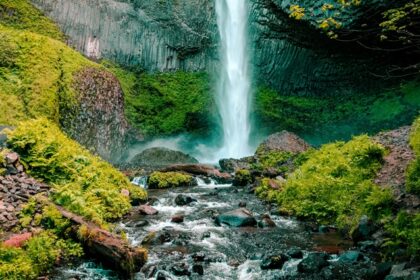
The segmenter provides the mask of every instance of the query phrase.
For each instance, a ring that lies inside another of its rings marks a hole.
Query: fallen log
[[[213,178],[214,179],[218,182],[221,183],[228,183],[232,182],[233,178],[232,177],[229,173],[224,173],[220,171],[216,168],[210,165],[200,164],[175,164],[177,165],[172,165],[168,167],[161,169],[162,172],[183,172],[188,173],[194,175],[200,175]]]
[[[73,223],[72,229],[79,240],[85,247],[90,254],[105,264],[117,270],[127,278],[132,277],[135,272],[138,272],[147,260],[147,250],[143,248],[130,246],[126,240],[101,228],[95,224],[86,220],[82,217],[66,210],[64,208],[54,204],[44,197],[42,197],[40,202],[44,204],[47,203],[54,206],[61,214],[65,218],[69,220]]]

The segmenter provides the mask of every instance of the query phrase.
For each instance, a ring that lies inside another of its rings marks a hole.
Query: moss
[[[26,0],[2,0],[0,4],[0,24],[11,28],[28,31],[36,33],[50,37],[59,40],[64,40],[64,36],[56,24],[51,20],[45,16],[37,9]]]
[[[277,195],[279,191],[281,191],[284,185],[284,182],[274,179],[266,178],[262,178],[257,187],[255,190],[256,195],[260,198],[272,202],[277,202]],[[279,188],[273,188],[273,186],[277,187]]]
[[[420,117],[417,118],[412,127],[410,138],[410,144],[414,152],[416,157],[414,161],[409,165],[407,172],[406,187],[408,192],[420,195]]]
[[[33,237],[26,242],[22,248],[16,248],[0,246],[0,278],[3,279],[17,280],[24,279],[35,279],[42,274],[46,273],[53,268],[55,263],[59,260],[65,260],[74,257],[80,257],[82,254],[82,248],[77,244],[70,241],[57,238],[57,236],[48,231],[44,231]]]
[[[263,151],[256,151],[256,159],[257,157],[256,163],[254,163],[252,168],[263,173],[272,173],[285,175],[292,167],[294,159],[298,156],[292,153],[280,151],[271,151],[267,152]]]
[[[266,129],[269,133],[284,130],[294,131],[308,136],[313,144],[320,144],[338,139],[347,139],[352,135],[368,132],[375,132],[385,129],[405,125],[415,117],[420,109],[419,97],[420,87],[420,82],[416,80],[403,83],[399,86],[380,92],[370,92],[346,94],[342,94],[331,96],[292,96],[279,93],[267,87],[259,87],[256,96],[256,115],[259,122],[259,129]],[[265,124],[262,128],[261,123]]]
[[[56,125],[44,118],[35,120],[23,121],[14,131],[8,132],[8,145],[21,156],[21,160],[27,166],[29,174],[53,186],[52,199],[58,204],[77,214],[82,215],[100,224],[110,220],[122,217],[130,208],[130,200],[121,193],[121,189],[126,189],[138,199],[146,200],[147,194],[144,190],[132,185],[125,176],[116,170],[109,164],[97,157],[92,155],[84,148],[74,141],[65,136]]]
[[[187,72],[179,71],[175,72],[150,74],[134,69],[123,69],[105,61],[104,65],[110,69],[119,79],[124,90],[125,98],[126,115],[130,123],[148,136],[161,135],[169,135],[183,132],[206,133],[210,131],[211,123],[211,116],[215,110],[211,93],[210,82],[208,75],[202,72]]]
[[[41,35],[24,31],[18,31],[0,25],[0,54],[5,52],[10,54],[7,63],[0,63],[0,110],[4,113],[0,114],[0,123],[14,125],[21,120],[44,116],[58,123],[64,116],[60,116],[60,110],[76,105],[76,93],[72,86],[73,82],[73,74],[87,66],[100,67],[90,61],[61,42]]]
[[[240,169],[242,170],[237,170],[235,173],[234,182],[233,180],[233,185],[238,186],[245,186],[252,183],[253,182],[253,178],[250,171],[245,169]]]
[[[291,174],[281,190],[275,192],[275,198],[282,209],[303,218],[313,219],[320,223],[335,224],[348,231],[356,225],[362,215],[366,214],[375,215],[378,219],[390,214],[390,206],[392,202],[392,196],[387,190],[383,190],[371,182],[382,163],[382,158],[385,152],[383,147],[375,143],[368,136],[359,136],[346,143],[338,142],[324,145],[318,150],[311,152],[307,160],[296,170]],[[261,196],[266,188],[262,188],[258,191]],[[273,192],[265,192],[269,195],[274,198]]]
[[[194,179],[192,176],[181,173],[173,172],[153,172],[148,179],[148,184],[149,188],[168,188],[186,186],[190,186],[194,184]]]

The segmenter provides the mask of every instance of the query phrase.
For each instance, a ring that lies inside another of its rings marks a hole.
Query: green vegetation
[[[341,95],[324,97],[320,96],[313,97],[291,96],[286,96],[266,87],[260,88],[256,95],[256,113],[259,123],[264,123],[265,128],[269,128],[269,132],[280,131],[284,129],[310,135],[314,134],[314,128],[324,132],[325,136],[318,135],[325,138],[318,141],[314,139],[316,144],[341,138],[347,135],[355,135],[368,131],[378,131],[388,127],[403,125],[409,122],[417,115],[420,108],[420,103],[418,99],[420,95],[420,83],[416,81],[404,83],[399,87],[379,94],[361,94]]]
[[[163,135],[169,135],[177,133],[187,132],[207,133],[211,124],[210,117],[214,110],[214,106],[212,98],[209,78],[206,73],[198,72],[194,73],[180,71],[168,73],[162,73],[150,74],[137,70],[126,70],[115,66],[109,63],[103,63],[119,78],[125,94],[125,104],[127,117],[130,123],[148,136]]]
[[[115,170],[111,165],[92,155],[77,143],[64,135],[56,125],[44,118],[22,122],[15,130],[8,133],[8,145],[21,156],[21,160],[26,166],[30,174],[36,178],[40,179],[53,186],[52,200],[56,203],[99,224],[121,217],[130,209],[130,200],[120,192],[124,189],[129,190],[131,199],[140,200],[146,200],[147,194],[143,189],[133,186],[124,175]]]
[[[350,231],[358,222],[361,216],[366,214],[377,219],[381,219],[390,213],[390,206],[392,202],[392,196],[389,191],[381,189],[372,183],[372,180],[382,164],[382,158],[385,152],[383,147],[375,143],[366,136],[359,136],[346,143],[338,142],[322,146],[319,150],[311,151],[307,160],[289,176],[287,182],[282,186],[281,191],[271,191],[265,182],[256,190],[260,197],[267,197],[276,201],[285,212],[289,212],[302,218],[312,219],[324,224],[335,224],[341,228]]]
[[[189,186],[194,185],[194,179],[192,176],[181,173],[175,172],[153,172],[150,176],[148,180],[148,184],[149,188],[159,188],[159,189],[176,187]]]
[[[406,186],[408,192],[420,195],[420,116],[414,123],[412,127],[411,135],[410,140],[410,144],[417,158],[409,165],[407,172],[407,179]]]
[[[252,168],[263,173],[271,173],[286,174],[289,170],[293,163],[293,159],[297,156],[289,152],[277,151],[272,151],[266,152],[257,150],[256,155],[257,160],[252,166]]]
[[[22,248],[18,248],[6,247],[0,244],[0,279],[20,280],[21,279],[35,279],[42,274],[52,269],[54,265],[61,260],[65,260],[74,257],[80,257],[82,254],[82,248],[77,244],[72,242],[72,241],[60,239],[55,235],[49,231],[44,231],[31,238],[24,244]]]
[[[233,180],[233,185],[238,186],[245,186],[253,182],[253,178],[250,171],[245,169],[240,169],[242,170],[237,170],[235,173],[234,182]]]
[[[14,29],[24,30],[42,35],[44,35],[57,40],[64,40],[64,35],[59,29],[57,25],[51,20],[46,17],[37,9],[26,0],[2,0],[0,4],[0,24]]]
[[[76,94],[72,86],[73,82],[73,74],[87,66],[95,67],[95,64],[61,42],[38,34],[6,28],[0,24],[0,112],[0,123],[15,125],[18,121],[43,116],[48,118],[57,123],[66,116],[60,116],[60,110],[73,107],[76,103]]]

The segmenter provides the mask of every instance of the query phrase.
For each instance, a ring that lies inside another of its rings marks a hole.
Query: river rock
[[[184,194],[180,194],[176,196],[175,200],[175,204],[179,206],[184,206],[196,201],[196,200],[189,196],[183,195]]]
[[[149,205],[142,205],[138,207],[138,211],[142,214],[147,215],[154,215],[158,214],[158,210],[157,210],[151,206]]]
[[[200,264],[194,264],[192,269],[194,273],[197,273],[199,275],[204,275],[204,269],[202,265]]]
[[[171,220],[172,223],[183,223],[184,221],[184,216],[182,215],[176,215],[172,217]]]
[[[291,248],[287,251],[287,255],[291,257],[291,258],[298,259],[299,259],[303,258],[303,253],[301,249],[297,248]]]
[[[283,267],[284,263],[288,261],[290,259],[287,255],[281,254],[279,255],[275,255],[267,257],[264,258],[261,263],[261,269],[280,269]]]
[[[264,214],[262,217],[261,221],[258,222],[258,227],[263,228],[276,227],[276,225],[269,215],[268,214]]]
[[[177,164],[190,164],[199,163],[196,159],[189,155],[181,152],[162,147],[153,147],[145,150],[138,154],[130,161],[129,166],[136,168],[143,168],[158,169]]]
[[[352,234],[352,238],[355,243],[357,243],[360,241],[362,241],[370,239],[372,235],[376,230],[377,229],[372,220],[370,220],[367,216],[363,216],[360,220],[355,230],[354,230]]]
[[[250,211],[244,208],[238,208],[240,209],[233,210],[223,214],[217,216],[215,221],[217,225],[220,225],[225,224],[234,227],[238,227],[255,226],[257,223],[255,219],[252,215]]]
[[[161,171],[166,172],[183,172],[198,176],[204,176],[209,177],[215,179],[219,183],[230,183],[233,181],[233,177],[228,173],[222,172],[213,166],[204,164],[177,164],[165,168]]]
[[[172,266],[171,269],[172,273],[176,276],[190,276],[191,274],[190,270],[189,272],[189,268],[188,264],[184,263],[180,263]]]
[[[269,137],[260,144],[257,150],[259,152],[265,153],[267,152],[278,151],[294,153],[300,153],[306,151],[311,146],[298,136],[295,134],[284,130],[284,131],[270,135]]]
[[[339,260],[340,262],[349,263],[354,263],[363,260],[364,258],[363,254],[362,254],[358,251],[356,251],[352,250],[354,251],[350,251],[344,252],[344,253],[340,255]]]
[[[314,273],[318,272],[323,268],[329,265],[328,258],[329,260],[329,255],[325,253],[318,252],[316,253],[311,253],[298,264],[298,270],[299,272],[308,273]]]

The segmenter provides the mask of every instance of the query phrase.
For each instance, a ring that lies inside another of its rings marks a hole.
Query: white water
[[[251,101],[249,61],[247,49],[247,34],[248,12],[246,1],[242,0],[216,0],[216,9],[218,26],[221,39],[221,54],[222,68],[220,72],[219,90],[217,100],[218,109],[222,119],[224,142],[223,146],[219,152],[219,158],[240,158],[252,154],[251,148],[249,144],[250,126],[250,105]]]

